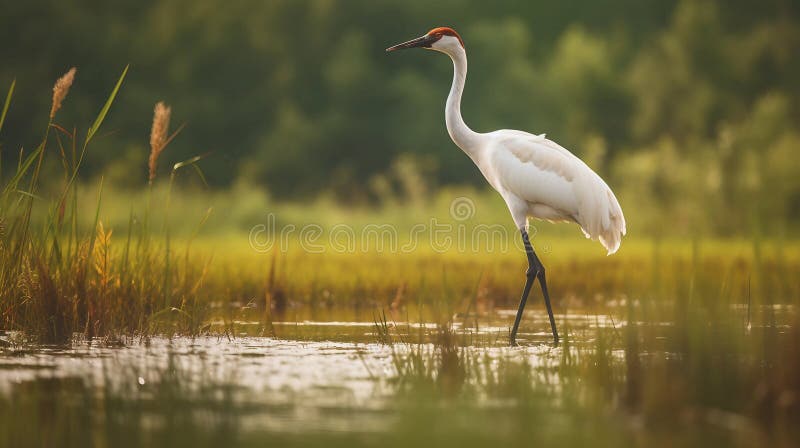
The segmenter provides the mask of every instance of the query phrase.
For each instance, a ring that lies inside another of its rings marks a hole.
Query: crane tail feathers
[[[609,209],[608,218],[609,216],[609,226],[604,229],[599,238],[601,243],[607,250],[607,255],[611,255],[618,251],[621,244],[621,239],[626,233],[626,223],[620,206],[614,194],[608,188],[607,194]]]
[[[582,195],[579,224],[586,237],[594,240],[598,240],[607,251],[607,255],[612,255],[619,250],[622,238],[626,233],[626,222],[621,208],[615,196],[602,179],[595,175],[593,178],[585,179],[584,183],[578,187]]]

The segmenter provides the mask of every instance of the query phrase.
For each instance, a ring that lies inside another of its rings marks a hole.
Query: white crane
[[[387,52],[403,49],[420,48],[438,51],[451,57],[454,65],[454,78],[445,109],[447,130],[452,139],[473,161],[489,183],[505,200],[516,226],[520,230],[529,263],[525,284],[510,337],[511,345],[515,345],[517,332],[530,289],[535,279],[539,280],[550,322],[555,343],[559,340],[546,283],[545,269],[532,247],[527,231],[527,218],[531,217],[551,221],[569,221],[577,223],[587,238],[598,240],[606,248],[608,255],[616,252],[627,229],[622,210],[613,192],[603,180],[581,160],[566,149],[541,135],[535,135],[516,130],[500,130],[488,133],[476,133],[466,125],[461,115],[460,107],[467,71],[467,58],[463,41],[457,32],[448,27],[438,27],[418,38],[387,48]]]

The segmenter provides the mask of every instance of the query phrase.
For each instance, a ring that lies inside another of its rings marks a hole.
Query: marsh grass
[[[639,300],[623,299],[622,307],[595,307],[596,313],[610,317],[611,326],[596,325],[586,332],[565,327],[566,336],[559,347],[545,347],[533,357],[524,349],[503,349],[500,356],[492,345],[482,347],[447,323],[430,332],[424,342],[397,342],[383,316],[376,323],[379,341],[391,343],[399,397],[419,414],[409,418],[409,425],[435,424],[454,425],[449,431],[471,433],[472,428],[457,426],[460,417],[472,425],[488,417],[480,410],[497,404],[508,421],[492,421],[500,427],[514,425],[517,417],[524,416],[532,427],[542,428],[571,422],[594,436],[577,441],[568,433],[549,441],[562,445],[590,443],[601,446],[636,444],[674,445],[735,444],[743,446],[794,446],[800,436],[796,423],[800,418],[800,319],[795,298],[778,305],[760,295],[754,298],[752,287],[732,295],[729,278],[716,283],[717,293],[712,292],[710,281],[696,271],[709,267],[695,259],[685,277],[689,284],[677,289],[657,290]],[[545,429],[528,435],[536,441],[549,432]],[[502,431],[494,440],[503,439]]]
[[[175,181],[186,167],[200,174],[197,157],[173,165],[168,182],[155,183],[154,164],[170,139],[163,109],[153,148],[158,148],[142,195],[147,199],[124,210],[124,218],[104,219],[106,203],[133,203],[99,179],[88,194],[79,169],[125,78],[127,67],[83,139],[54,121],[66,95],[55,97],[42,142],[31,152],[20,151],[15,170],[3,181],[0,199],[0,328],[19,331],[38,343],[67,343],[73,338],[121,340],[128,336],[224,334],[235,338],[243,332],[236,322],[255,314],[263,335],[280,336],[273,321],[312,318],[344,309],[363,321],[373,322],[376,342],[391,346],[398,417],[387,441],[343,435],[335,440],[345,445],[435,443],[481,446],[489,442],[618,445],[722,444],[796,446],[800,413],[800,253],[796,243],[755,238],[751,241],[694,240],[688,243],[663,239],[627,241],[616,257],[587,254],[588,243],[551,239],[545,258],[557,314],[581,313],[610,319],[611,325],[575,329],[563,318],[563,343],[530,357],[524,349],[500,349],[498,340],[483,346],[468,333],[454,330],[454,321],[463,320],[465,328],[502,307],[515,306],[525,270],[523,253],[440,253],[424,248],[409,254],[325,251],[316,255],[291,244],[286,251],[255,252],[240,232],[227,236],[202,236],[202,229],[214,216],[207,204],[201,208]],[[37,431],[14,431],[19,427],[47,427],[54,440],[71,440],[76,446],[100,436],[108,445],[127,444],[119,434],[139,434],[153,409],[169,409],[171,413],[157,414],[165,425],[150,434],[164,444],[187,444],[242,437],[252,444],[268,439],[290,445],[309,441],[284,435],[243,434],[230,417],[245,412],[211,387],[207,396],[184,389],[189,377],[174,376],[177,367],[165,372],[147,400],[133,391],[106,390],[101,394],[81,383],[54,386],[45,382],[20,387],[18,397],[0,398],[0,431],[13,446],[37,435]],[[65,171],[56,192],[39,188],[39,169],[45,157],[58,158]],[[435,330],[420,325],[416,339],[398,331],[395,321],[434,322]],[[277,205],[285,215],[308,219],[322,208],[298,211],[296,205]],[[190,209],[200,216],[175,237],[173,218],[191,216]],[[363,221],[403,219],[397,210],[360,217]],[[205,402],[212,426],[190,410]],[[0,117],[0,131],[14,94],[11,84]],[[541,312],[541,305],[534,297],[526,312]],[[345,215],[348,210],[326,207],[333,217]],[[53,389],[73,400],[51,400]],[[101,402],[100,409],[70,405]],[[97,412],[108,412],[107,420],[97,421]],[[90,432],[70,433],[76,425]]]
[[[518,427],[514,437],[542,439],[556,427],[558,436],[549,442],[564,446],[589,443],[596,446],[655,444],[660,446],[721,444],[747,446],[794,446],[800,436],[796,423],[800,417],[800,384],[797,373],[800,344],[797,313],[790,314],[789,322],[778,326],[766,311],[748,327],[739,308],[700,303],[685,308],[677,302],[670,307],[678,320],[667,319],[669,326],[652,324],[663,320],[638,307],[630,307],[622,314],[620,327],[596,331],[590,343],[576,346],[567,338],[560,347],[552,347],[532,357],[523,349],[505,349],[501,355],[489,355],[489,349],[459,346],[446,327],[438,329],[440,336],[433,344],[408,346],[393,352],[400,395],[409,408],[409,424],[451,425],[463,419],[473,428],[449,429],[459,433],[477,431],[481,423]],[[585,433],[578,443],[563,425],[574,425]],[[500,429],[489,438],[496,441],[508,436]],[[498,413],[506,418],[488,417]]]
[[[41,343],[65,343],[77,334],[90,339],[96,337],[118,338],[123,335],[146,334],[175,331],[196,333],[201,324],[196,318],[203,315],[195,300],[204,272],[204,262],[179,264],[170,252],[169,221],[164,224],[167,237],[162,245],[152,241],[148,222],[136,225],[133,210],[124,240],[120,244],[112,228],[106,227],[100,218],[103,201],[103,180],[99,181],[94,206],[79,205],[79,172],[87,151],[111,108],[128,71],[127,66],[80,144],[77,130],[69,131],[55,122],[57,114],[76,78],[74,68],[56,82],[48,123],[42,142],[30,153],[20,152],[16,170],[4,183],[0,203],[2,230],[0,237],[0,288],[3,292],[0,313],[3,328],[19,330]],[[50,200],[40,192],[40,171],[46,156],[58,158],[63,168],[63,179]],[[157,141],[159,153],[169,142],[174,134]],[[2,112],[4,118],[13,94],[12,83]],[[90,226],[78,226],[90,210],[93,219]],[[179,169],[197,161],[193,160],[174,166],[173,175]],[[42,218],[33,220],[35,210]]]

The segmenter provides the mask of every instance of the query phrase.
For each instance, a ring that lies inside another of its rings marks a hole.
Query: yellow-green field
[[[578,239],[554,238],[546,260],[562,343],[553,347],[539,294],[529,302],[517,348],[507,348],[507,334],[525,266],[520,253],[468,254],[423,250],[410,254],[374,253],[304,253],[295,242],[286,252],[255,253],[244,235],[197,239],[186,257],[187,240],[173,240],[168,297],[163,296],[164,259],[153,254],[148,272],[138,261],[124,268],[114,234],[111,240],[109,282],[96,272],[87,279],[86,297],[93,301],[95,328],[88,326],[71,294],[55,307],[65,315],[37,315],[32,307],[48,296],[31,296],[12,307],[5,325],[30,336],[54,336],[41,326],[59,318],[74,337],[71,347],[52,349],[23,343],[14,332],[4,350],[4,371],[23,377],[0,401],[0,435],[8,446],[62,443],[67,445],[126,446],[157,444],[178,446],[261,445],[405,446],[412,443],[483,447],[486,443],[618,446],[684,445],[793,446],[797,440],[800,336],[798,329],[798,249],[795,243],[728,241],[627,241],[622,252],[609,259]],[[144,275],[154,275],[159,280],[139,288]],[[89,374],[88,365],[102,366],[101,373]],[[70,377],[86,370],[88,381]],[[125,289],[124,272],[134,281]]]

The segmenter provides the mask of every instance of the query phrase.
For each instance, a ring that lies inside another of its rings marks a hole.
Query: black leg
[[[559,338],[550,301],[549,294],[547,288],[545,273],[545,269],[541,263],[539,263],[539,270],[537,275],[542,291],[548,314],[555,345],[559,343]]]
[[[526,273],[526,280],[515,321],[510,338],[511,346],[516,345],[516,336],[529,293],[535,278],[539,279],[547,310],[555,343],[557,344],[559,340],[548,292],[547,287],[544,267],[536,255],[530,242],[529,237],[526,231],[522,230],[522,237],[529,263],[529,267]]]
[[[515,320],[510,337],[510,346],[516,346],[516,336],[520,323],[527,299],[535,277],[535,272],[529,267],[526,273],[526,281]]]

